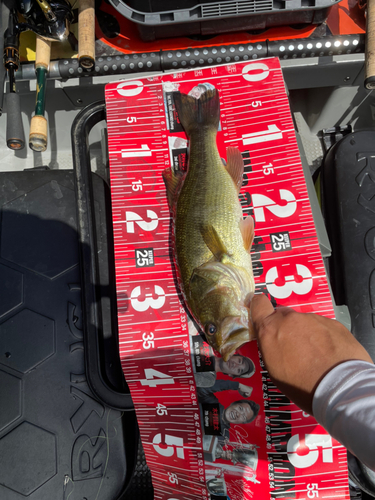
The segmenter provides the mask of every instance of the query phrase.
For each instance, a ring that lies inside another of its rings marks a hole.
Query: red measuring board
[[[275,304],[291,306],[300,311],[335,317],[313,220],[281,69],[277,58],[159,75],[106,85],[106,97],[115,253],[121,363],[133,398],[148,465],[151,469],[156,498],[166,500],[229,498],[233,500],[278,498],[289,499],[328,498],[349,499],[346,450],[328,435],[312,416],[304,413],[277,390],[268,377],[255,342],[248,343],[226,364],[217,359],[187,316],[177,284],[170,244],[171,222],[162,173],[166,167],[187,168],[187,141],[174,109],[173,90],[197,95],[211,85],[220,91],[221,125],[217,138],[219,152],[225,159],[227,146],[237,147],[242,153],[245,169],[240,198],[244,214],[252,214],[255,220],[255,239],[252,249],[256,291],[267,293]],[[241,417],[245,411],[252,418],[245,421]]]

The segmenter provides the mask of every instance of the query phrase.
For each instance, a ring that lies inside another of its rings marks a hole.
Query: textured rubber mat
[[[81,293],[74,185],[72,171],[26,171],[0,174],[0,440],[0,500],[52,500],[107,500],[129,498],[127,490],[136,466],[138,443],[138,432],[133,411],[124,413],[107,408],[95,398],[86,382],[81,307]],[[96,216],[100,223],[106,223],[105,210],[102,206],[105,184],[99,177],[93,176]],[[152,498],[150,479],[145,469],[145,489],[140,488],[140,498]]]

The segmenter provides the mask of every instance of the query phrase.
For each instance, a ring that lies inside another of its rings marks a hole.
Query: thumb
[[[254,295],[251,301],[250,310],[250,320],[253,324],[255,332],[258,336],[258,331],[261,323],[269,316],[274,313],[274,308],[272,304],[268,298],[263,294],[257,294],[259,295]]]

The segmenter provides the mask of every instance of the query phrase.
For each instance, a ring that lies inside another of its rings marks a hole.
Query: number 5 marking
[[[326,434],[307,434],[305,437],[305,443],[309,450],[308,454],[304,455],[298,455],[297,451],[301,444],[298,433],[290,438],[287,444],[287,450],[288,458],[293,465],[298,468],[307,468],[315,464],[319,457],[318,446],[323,448],[322,455],[322,461],[325,463],[333,463],[332,439],[330,435]]]
[[[144,221],[140,215],[132,211],[126,211],[125,215],[126,221],[126,228],[128,233],[135,233],[134,225],[134,221],[143,231],[152,231],[156,229],[158,225],[158,217],[155,212],[151,210],[147,210],[147,217],[152,220],[149,222]]]
[[[151,294],[146,294],[145,299],[142,301],[138,300],[138,297],[142,294],[141,286],[138,286],[133,289],[131,293],[131,304],[134,309],[139,312],[143,312],[147,310],[151,307],[153,309],[160,309],[164,304],[166,299],[164,289],[158,285],[154,285],[154,293],[158,295],[158,299],[154,299]]]
[[[285,276],[285,283],[281,286],[276,285],[275,282],[279,276],[277,266],[270,268],[266,275],[266,285],[268,292],[276,298],[284,299],[289,297],[292,293],[296,293],[298,295],[304,295],[310,292],[313,286],[313,281],[311,272],[307,267],[301,264],[296,264],[297,274],[302,277],[302,282],[296,282],[293,275],[289,276]]]
[[[289,217],[294,214],[297,208],[297,203],[294,195],[288,190],[283,189],[279,189],[279,195],[282,200],[287,201],[287,204],[284,206],[277,205],[272,199],[267,196],[260,194],[253,194],[252,198],[254,210],[254,216],[257,222],[265,222],[265,215],[264,208],[268,209],[272,214],[279,218],[285,218]]]

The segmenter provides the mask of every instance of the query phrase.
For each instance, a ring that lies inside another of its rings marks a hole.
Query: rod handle
[[[41,152],[45,151],[47,147],[48,127],[47,119],[41,115],[34,115],[31,120],[30,124],[29,143],[29,147],[34,151]]]
[[[37,35],[36,40],[36,51],[35,68],[44,67],[48,72],[50,60],[51,54],[51,41],[45,39]]]
[[[4,102],[7,115],[6,140],[7,146],[9,149],[16,150],[20,150],[24,148],[25,144],[25,138],[21,112],[20,102],[20,98],[19,94],[11,92],[4,95]]]
[[[365,60],[365,87],[370,90],[375,89],[375,4],[374,0],[367,0],[366,30]]]
[[[78,27],[78,58],[82,67],[86,69],[91,69],[95,63],[95,0],[79,0]]]

